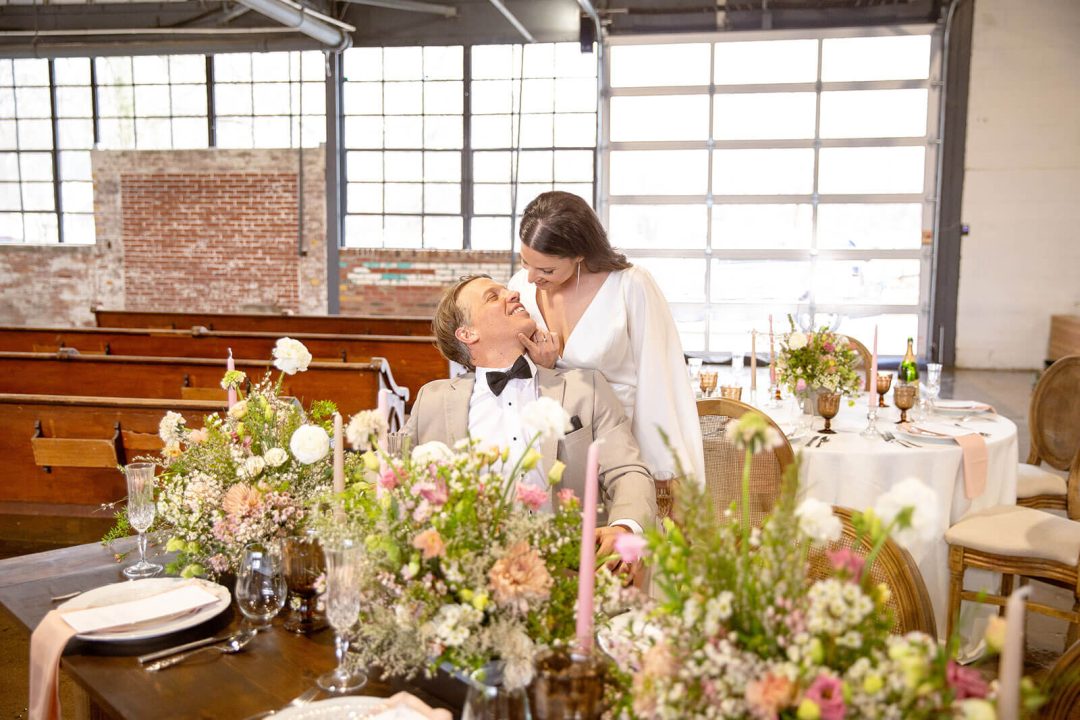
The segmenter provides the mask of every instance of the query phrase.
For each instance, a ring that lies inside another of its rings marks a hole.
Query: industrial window
[[[52,98],[49,61],[36,59],[0,59],[0,242],[49,243],[58,241],[57,200],[54,185],[54,139],[52,119]]]

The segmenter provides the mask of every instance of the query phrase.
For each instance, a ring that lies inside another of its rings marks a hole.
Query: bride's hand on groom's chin
[[[562,346],[558,333],[548,333],[537,329],[531,338],[520,332],[517,336],[529,356],[536,365],[548,368],[554,368],[561,354]]]

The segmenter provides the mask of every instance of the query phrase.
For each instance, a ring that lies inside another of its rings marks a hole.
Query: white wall
[[[971,226],[971,234],[963,239],[958,305],[957,362],[960,367],[1040,368],[1046,355],[1051,314],[1080,314],[1080,0],[974,0],[975,6],[962,219]]]

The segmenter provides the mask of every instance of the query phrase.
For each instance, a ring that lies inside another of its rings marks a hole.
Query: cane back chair
[[[1070,518],[1080,520],[1080,497],[1069,497],[1066,479],[1042,468],[1042,463],[1058,470],[1067,470],[1080,451],[1080,354],[1062,357],[1043,373],[1033,393],[1029,410],[1031,446],[1028,458],[1018,468],[1017,504],[1028,508],[1067,510]]]

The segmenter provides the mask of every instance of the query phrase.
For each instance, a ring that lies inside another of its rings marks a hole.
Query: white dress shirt
[[[536,366],[526,354],[525,358],[532,372],[532,378],[516,378],[509,380],[500,395],[495,395],[487,383],[487,373],[491,371],[508,372],[511,366],[500,368],[476,367],[474,385],[469,404],[468,428],[470,437],[480,439],[483,447],[492,446],[509,447],[510,469],[527,449],[529,440],[521,415],[521,408],[539,398],[539,387],[536,375]],[[523,476],[522,482],[549,490],[548,499],[541,509],[551,512],[552,502],[547,478],[542,475],[539,464]],[[638,523],[629,519],[612,520],[609,525],[622,525],[639,534],[643,531]]]

